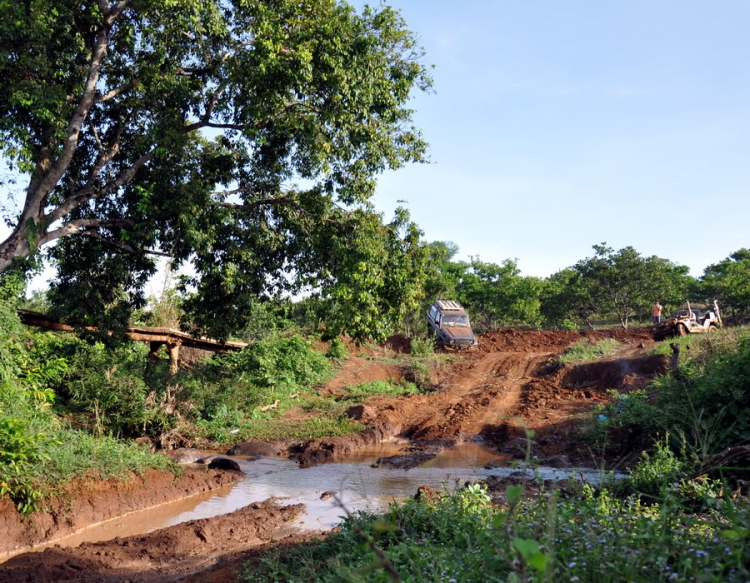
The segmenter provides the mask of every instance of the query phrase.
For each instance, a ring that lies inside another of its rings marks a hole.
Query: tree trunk
[[[0,274],[6,271],[11,265],[14,259],[28,257],[31,253],[31,248],[29,243],[28,232],[25,224],[19,224],[7,239],[0,244]]]

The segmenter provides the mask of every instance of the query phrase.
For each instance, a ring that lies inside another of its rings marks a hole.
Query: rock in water
[[[569,458],[565,455],[556,455],[548,458],[545,462],[545,464],[551,467],[556,468],[570,468],[571,464]]]
[[[228,458],[222,457],[216,457],[211,460],[208,466],[209,469],[228,470],[238,471],[242,471],[238,463],[234,460]]]
[[[204,457],[203,453],[196,449],[188,448],[180,448],[169,452],[167,454],[174,462],[182,464],[195,463]]]
[[[257,440],[251,439],[234,446],[228,450],[227,455],[260,456],[277,456],[281,454],[281,448],[273,444],[267,443]]]

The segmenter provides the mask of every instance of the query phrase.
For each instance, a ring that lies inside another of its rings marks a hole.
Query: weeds
[[[381,549],[400,579],[412,581],[666,581],[685,580],[708,581],[745,581],[749,575],[750,547],[747,543],[748,508],[746,504],[728,507],[721,518],[708,515],[699,517],[683,512],[673,500],[665,499],[660,506],[643,505],[635,496],[620,501],[605,490],[598,493],[584,484],[579,497],[566,497],[552,491],[532,499],[524,498],[521,486],[508,486],[506,493],[511,506],[493,507],[483,486],[476,484],[433,503],[410,501],[395,504],[382,516],[360,513],[345,519],[340,531],[319,542],[267,554],[255,568],[245,570],[246,581],[354,580],[381,581],[387,577],[370,545],[360,544],[363,532]]]
[[[604,339],[592,344],[586,340],[582,340],[576,343],[566,350],[559,358],[559,362],[564,363],[593,361],[608,357],[615,353],[618,348],[623,345],[615,339]]]

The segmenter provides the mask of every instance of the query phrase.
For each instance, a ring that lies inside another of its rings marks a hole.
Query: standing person
[[[653,324],[656,325],[660,323],[661,315],[662,311],[662,307],[658,300],[657,300],[653,306],[652,309]]]

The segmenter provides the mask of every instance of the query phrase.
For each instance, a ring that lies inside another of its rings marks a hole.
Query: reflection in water
[[[328,491],[336,492],[349,511],[364,510],[376,511],[386,508],[391,502],[413,496],[418,487],[426,485],[435,488],[453,490],[468,480],[495,475],[504,476],[518,470],[509,466],[487,470],[482,468],[488,461],[507,462],[504,458],[480,445],[469,442],[440,453],[434,459],[410,470],[369,467],[377,458],[399,454],[404,442],[391,442],[363,449],[341,461],[301,469],[295,462],[280,458],[262,458],[256,461],[236,458],[246,475],[243,481],[223,489],[136,513],[95,526],[75,535],[54,542],[63,546],[75,546],[85,541],[107,540],[119,536],[141,534],[190,520],[205,518],[231,512],[252,503],[275,497],[286,503],[305,503],[307,510],[298,523],[300,528],[309,530],[328,529],[340,522],[343,512],[334,499],[320,500],[321,493]],[[589,469],[559,470],[540,468],[538,472],[543,479],[562,479],[574,473],[583,473],[588,481],[597,482],[599,473]]]

